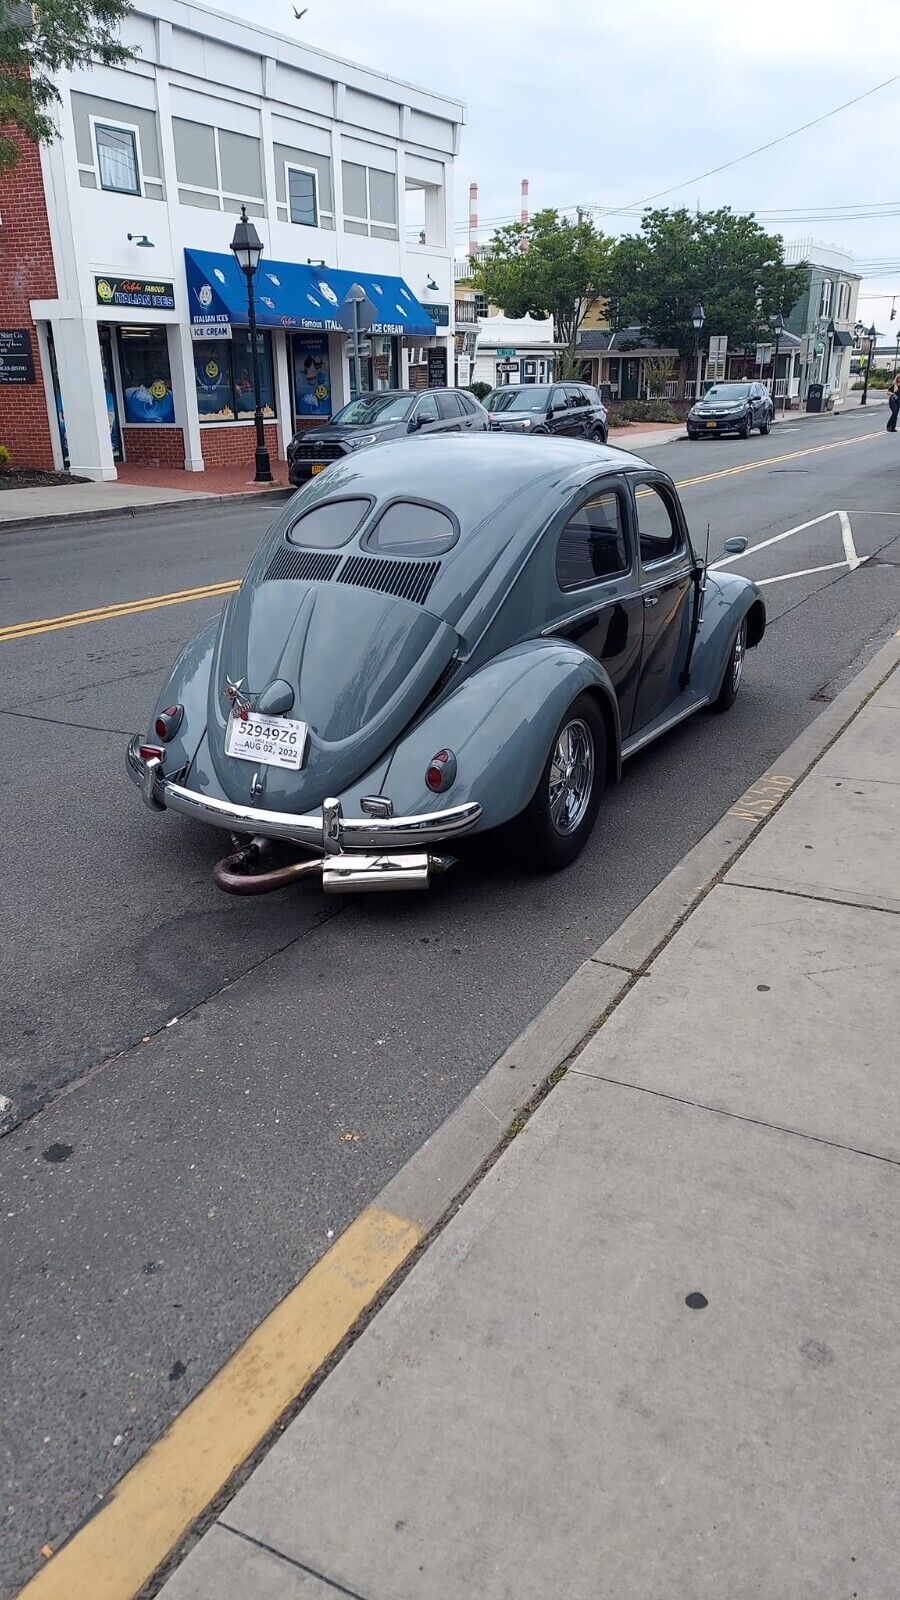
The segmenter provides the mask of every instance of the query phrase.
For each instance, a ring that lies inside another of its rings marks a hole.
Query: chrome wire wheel
[[[574,719],[563,727],[558,736],[550,767],[549,778],[549,813],[552,824],[557,833],[563,836],[571,835],[583,820],[590,801],[594,780],[595,755],[593,734],[587,723],[580,719]]]
[[[736,694],[741,681],[746,653],[747,625],[746,618],[739,628],[735,640],[731,663],[731,684],[733,693]]]

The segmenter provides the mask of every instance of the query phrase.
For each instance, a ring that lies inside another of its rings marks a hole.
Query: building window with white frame
[[[246,204],[248,215],[266,216],[263,181],[260,138],[251,135],[221,128],[179,117],[172,118],[179,203],[206,209],[239,212],[242,204]]]
[[[831,278],[825,278],[822,282],[820,295],[819,318],[825,318],[829,317],[831,313],[833,290],[833,284]]]
[[[94,121],[94,131],[100,187],[107,191],[130,195],[141,195],[141,185],[137,130],[130,127],[104,123]]]
[[[319,218],[317,174],[314,170],[286,163],[286,188],[289,218],[292,224],[317,227]]]
[[[397,241],[398,236],[396,175],[392,172],[344,160],[342,168],[344,206],[344,232]]]

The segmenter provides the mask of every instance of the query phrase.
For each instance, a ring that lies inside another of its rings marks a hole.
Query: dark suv
[[[298,431],[292,439],[287,451],[290,482],[297,487],[333,462],[362,447],[394,438],[420,433],[486,431],[489,425],[486,411],[472,394],[455,389],[431,389],[427,390],[387,390],[363,393],[339,410],[328,423]]]
[[[498,431],[547,433],[576,437],[583,437],[606,444],[608,434],[607,412],[598,391],[585,383],[568,382],[549,385],[511,385],[495,389],[486,397],[484,404],[489,416],[491,428]]]
[[[765,385],[758,381],[732,381],[713,384],[690,411],[687,420],[688,438],[697,439],[705,432],[716,433],[735,432],[742,438],[749,438],[752,428],[758,428],[761,434],[768,434],[775,414],[774,403]]]

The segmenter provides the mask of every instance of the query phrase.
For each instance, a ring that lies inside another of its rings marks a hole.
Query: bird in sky
[[[295,17],[298,21],[304,16],[309,8],[305,6],[302,10],[298,10],[296,6],[293,7],[294,11]]]

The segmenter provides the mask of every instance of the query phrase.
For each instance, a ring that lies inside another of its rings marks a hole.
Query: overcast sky
[[[426,7],[418,0],[309,0],[306,16],[296,22],[292,0],[212,0],[212,4],[328,51],[465,101],[468,115],[456,171],[457,247],[465,249],[469,181],[479,183],[479,214],[485,223],[518,214],[520,179],[530,178],[532,207],[582,205],[622,210],[671,185],[681,185],[658,204],[720,205],[763,213],[893,204],[894,217],[763,221],[789,239],[811,237],[853,251],[865,274],[860,312],[886,333],[900,327],[900,81],[804,133],[700,183],[695,176],[798,126],[900,72],[900,0],[589,0],[458,0]],[[599,224],[616,234],[637,225],[625,215],[609,214]],[[898,319],[889,325],[891,292],[897,293]],[[887,269],[870,278],[875,262]]]

